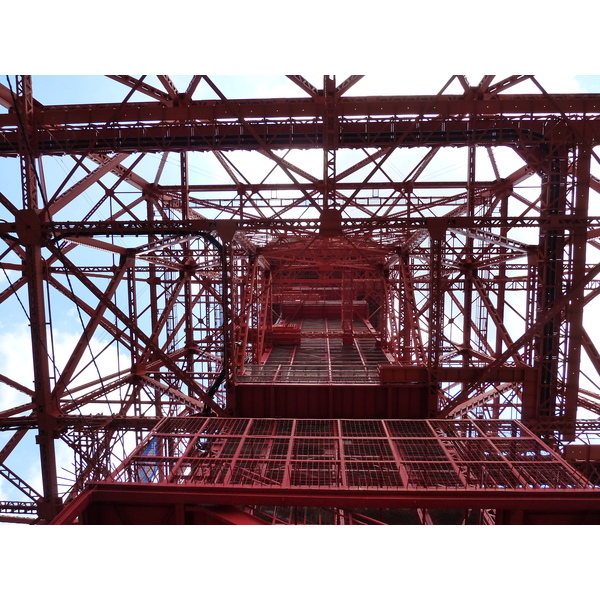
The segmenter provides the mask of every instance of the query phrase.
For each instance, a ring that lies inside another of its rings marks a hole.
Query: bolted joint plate
[[[15,227],[19,242],[26,246],[41,245],[43,241],[42,224],[38,211],[34,209],[25,209],[17,212],[15,220]]]

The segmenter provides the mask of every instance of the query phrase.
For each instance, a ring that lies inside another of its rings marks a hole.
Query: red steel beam
[[[542,316],[517,340],[501,355],[494,360],[484,371],[490,371],[499,366],[503,365],[507,360],[515,355],[525,344],[533,339],[540,332],[544,325],[556,317],[572,299],[576,297],[589,281],[594,280],[600,273],[600,263],[586,273],[585,277],[574,285],[569,292],[562,296],[554,305],[552,309]],[[454,411],[458,406],[467,401],[466,395],[462,393],[440,412],[440,416],[445,417]],[[486,374],[482,374],[475,379],[472,383],[474,385],[482,381]],[[534,415],[527,415],[528,418],[534,418]]]
[[[249,99],[211,100],[192,101],[187,106],[173,106],[169,94],[142,83],[143,88],[149,90],[164,102],[128,103],[45,106],[37,107],[37,122],[41,127],[65,125],[100,124],[119,122],[169,122],[174,124],[187,122],[204,122],[241,117],[257,120],[268,119],[311,119],[323,117],[324,104],[322,98]],[[513,95],[503,94],[496,98],[485,100],[459,95],[409,96],[346,96],[339,98],[339,116],[348,118],[369,117],[412,117],[417,114],[426,117],[439,116],[451,120],[473,115],[493,116],[495,123],[516,122],[513,118],[504,115],[516,115],[520,122],[526,124],[535,122],[536,117],[559,116],[572,116],[583,117],[591,121],[600,115],[600,94],[567,94],[546,96],[539,94]],[[0,115],[0,129],[18,125],[17,117],[12,113]],[[139,82],[133,79],[126,84],[133,86]]]
[[[21,223],[21,237],[25,247],[25,256],[23,272],[28,282],[29,321],[31,332],[31,341],[35,387],[33,398],[39,431],[35,441],[39,446],[43,491],[43,498],[40,502],[39,516],[49,522],[60,510],[61,503],[58,490],[56,461],[54,440],[57,436],[56,418],[60,412],[58,404],[52,396],[50,387],[49,346],[47,335],[43,264],[41,247],[40,222],[38,215],[38,185],[35,158],[37,154],[36,138],[31,80],[30,76],[19,76],[17,80],[17,91],[19,98],[16,109],[21,129],[20,155],[24,210],[17,214],[17,221]]]
[[[419,145],[432,147],[427,157],[432,158],[440,145],[508,145],[520,148],[531,143],[533,152],[525,155],[531,162],[523,168],[527,177],[535,167],[539,171],[545,169],[540,144],[566,147],[575,143],[593,144],[600,139],[600,99],[595,96],[493,96],[522,80],[517,76],[492,85],[490,76],[485,76],[477,87],[470,86],[465,78],[459,79],[465,90],[464,96],[369,98],[353,98],[341,95],[358,79],[350,79],[336,89],[335,119],[329,111],[322,93],[318,90],[308,98],[261,101],[218,100],[190,102],[192,93],[200,78],[193,79],[186,97],[180,97],[172,83],[163,76],[162,82],[169,93],[145,88],[160,102],[112,104],[71,107],[45,107],[29,102],[27,132],[37,155],[38,139],[43,143],[42,152],[78,151],[91,140],[99,140],[105,150],[119,148],[125,151],[169,149],[189,150],[257,148],[272,159],[276,148],[305,147],[342,147],[379,147],[372,156],[386,157],[391,148]],[[467,189],[466,199],[458,194],[453,202],[467,204],[468,214],[463,221],[454,221],[455,214],[440,220],[415,219],[375,220],[343,220],[340,225],[348,230],[365,232],[381,227],[387,230],[411,227],[445,231],[453,227],[501,227],[504,231],[513,226],[533,226],[552,231],[572,244],[585,245],[588,237],[586,229],[594,221],[588,217],[587,188],[595,185],[589,174],[589,157],[577,169],[578,183],[575,214],[558,216],[506,218],[507,212],[488,220],[473,217],[473,207],[482,184],[474,180],[474,150],[472,150],[468,181],[455,184]],[[550,303],[548,314],[538,320],[537,329],[532,335],[538,335],[541,321],[551,319],[553,332],[565,313],[571,329],[568,348],[566,408],[572,412],[578,401],[579,376],[578,369],[580,349],[575,346],[579,334],[584,334],[580,313],[584,303],[580,281],[590,282],[598,273],[594,266],[590,271],[585,264],[585,256],[576,251],[575,258],[566,270],[570,278],[571,292],[558,308]],[[69,234],[89,236],[105,233],[114,234],[159,236],[170,232],[194,234],[200,231],[226,230],[219,221],[200,223],[190,218],[178,222],[158,223],[151,218],[152,203],[148,202],[148,222],[93,224],[88,217],[85,224],[41,224],[35,241]],[[322,225],[319,219],[287,221],[275,218],[257,220],[243,219],[229,221],[228,236],[234,231],[259,232],[277,228],[283,238],[311,227],[317,232]],[[492,313],[498,335],[496,358],[491,369],[473,374],[465,370],[457,380],[471,376],[481,381],[498,374],[504,360],[519,352],[523,339],[513,342],[501,326],[500,306],[497,314]],[[188,197],[187,181],[170,195],[146,182],[141,182],[142,193],[185,213],[193,199]],[[10,153],[19,148],[15,126],[10,124],[16,114],[0,115],[0,152]],[[226,327],[233,328],[233,304],[228,292],[233,290],[235,272],[232,261],[224,274],[226,313]],[[0,224],[0,233],[11,235],[20,227],[19,239],[24,242],[23,226],[39,224],[22,213],[17,213],[14,224]],[[315,206],[324,186],[313,177],[299,192],[312,199]],[[459,246],[447,243],[448,261],[433,257],[431,262],[439,276],[458,252]],[[434,303],[444,304],[436,279],[420,284],[420,293],[432,293]],[[251,194],[270,189],[264,181],[255,188],[243,188],[234,178],[234,183],[221,191]],[[181,357],[166,353],[148,367],[182,365]],[[441,337],[446,316],[440,313],[438,326],[434,308],[431,321],[433,338]],[[402,194],[411,193],[410,180],[398,184],[391,182],[386,189]],[[100,182],[104,172],[81,180],[74,188],[83,191],[93,180]],[[29,170],[29,184],[24,184],[25,194],[35,194],[31,186],[33,159],[25,164],[24,174]],[[276,163],[289,173],[303,174],[282,157]],[[78,194],[70,190],[57,198],[59,208]],[[360,188],[349,182],[338,182],[338,177],[332,177],[338,190]],[[144,85],[141,79],[132,79],[126,84],[137,90]],[[132,204],[122,205],[121,216],[133,215]],[[158,324],[157,299],[153,298],[154,325]],[[169,387],[154,381],[157,396]],[[41,257],[37,262],[39,283],[47,274],[40,271]],[[399,198],[392,193],[388,203],[397,207]],[[122,175],[126,170],[115,164],[111,171]],[[93,327],[108,325],[104,318],[98,318]],[[366,181],[369,190],[386,186]],[[127,333],[108,329],[125,341]],[[488,312],[493,308],[486,294],[484,302]],[[390,242],[390,248],[403,241],[399,236]],[[297,181],[291,183],[283,185],[298,191]],[[126,323],[136,327],[135,313]],[[414,287],[413,274],[409,265],[407,273]],[[500,354],[502,344],[513,352]],[[467,232],[468,240],[474,239],[479,234]],[[502,280],[498,284],[501,294],[506,288]],[[530,208],[539,208],[539,201],[530,203]],[[208,191],[209,186],[199,186],[197,191]],[[336,132],[326,128],[336,122]],[[293,281],[302,284],[302,273]],[[348,204],[356,207],[354,194]],[[367,164],[376,160],[370,157],[361,163]],[[464,308],[470,311],[470,302],[464,301]],[[151,385],[140,379],[136,385]],[[510,192],[512,180],[506,186],[506,193]],[[435,383],[444,380],[437,373]],[[135,182],[136,174],[131,174],[130,182]],[[438,347],[433,352],[445,356]],[[472,240],[465,245],[471,252]],[[102,113],[108,118],[96,121]],[[463,343],[469,345],[468,332]],[[483,288],[475,282],[480,295]],[[98,297],[100,303],[106,304],[106,299]],[[428,183],[415,182],[417,187]],[[155,269],[152,276],[160,276]],[[489,246],[495,241],[487,239]],[[58,260],[56,253],[51,260]],[[181,369],[176,375],[183,376]]]
[[[247,219],[208,220],[189,219],[158,221],[98,221],[76,222],[55,222],[51,224],[40,224],[42,234],[50,241],[53,237],[68,238],[119,235],[177,235],[216,231],[223,225],[233,230],[250,231],[273,230],[283,232],[294,231],[300,235],[306,236],[307,231],[319,232],[322,220],[313,218],[301,219],[253,218]],[[518,228],[523,227],[527,228],[543,226],[566,230],[583,225],[588,227],[600,224],[600,216],[591,216],[580,218],[567,215],[546,217],[473,217],[461,216],[439,217],[399,217],[345,218],[341,219],[341,227],[345,234],[352,234],[359,231],[368,232],[375,230],[392,231],[412,229],[424,230],[432,227],[440,227],[446,229],[470,229],[498,227]],[[16,235],[19,221],[10,223],[0,223],[0,235]]]
[[[73,275],[77,277],[86,288],[102,302],[106,304],[111,311],[130,331],[135,332],[139,341],[147,346],[152,348],[155,355],[161,362],[180,378],[191,386],[195,394],[204,402],[210,404],[215,411],[220,412],[220,408],[212,399],[207,396],[205,391],[182,370],[171,357],[153,342],[150,337],[139,328],[136,322],[133,321],[112,301],[76,268],[67,257],[54,248],[51,248],[52,253],[68,268]]]
[[[581,351],[584,334],[583,319],[584,291],[580,290],[572,299],[567,308],[567,316],[569,328],[564,417],[568,419],[575,419],[576,415],[579,395]],[[591,148],[583,145],[578,148],[576,169],[577,173],[574,214],[579,217],[587,215],[589,206],[589,194],[591,155]],[[587,231],[585,227],[577,227],[572,233],[572,281],[577,282],[586,276],[586,261]]]
[[[85,352],[89,347],[92,337],[99,326],[108,307],[105,302],[100,302],[95,312],[91,317],[71,354],[70,358],[63,369],[54,389],[52,393],[55,400],[59,401],[67,388],[71,378]],[[109,299],[113,297],[132,262],[132,258],[128,257],[123,257],[119,266],[116,271],[105,292],[105,296]]]
[[[123,122],[119,127],[105,126],[106,120],[100,119],[100,124],[56,128],[50,124],[38,127],[39,149],[42,154],[74,154],[89,152],[181,151],[192,148],[197,151],[228,150],[265,150],[276,163],[278,158],[274,151],[280,149],[322,147],[322,125],[321,121],[255,121],[252,114],[247,116],[228,101],[237,121],[225,123],[207,121],[202,115],[191,114],[179,115],[179,119],[172,119],[167,108],[151,110],[148,115],[149,123],[143,123],[143,111],[133,111],[127,116],[117,115]],[[473,117],[470,121],[442,116],[429,121],[395,117],[379,121],[339,117],[340,130],[336,135],[338,148],[386,147],[390,148],[411,147],[465,146],[471,144],[494,146],[532,146],[555,140],[571,144],[583,141],[595,144],[600,140],[600,122],[589,117],[582,123],[519,117],[499,119],[485,116]],[[0,115],[0,156],[18,156],[19,139],[11,120],[2,119],[5,115]],[[59,114],[56,125],[65,126],[64,119],[79,121],[67,110]],[[108,118],[116,116],[108,112]],[[293,179],[288,169],[287,175]],[[297,181],[298,189],[303,189]]]
[[[561,490],[537,489],[509,490],[484,489],[472,490],[461,490],[369,489],[335,490],[324,488],[286,489],[283,497],[282,490],[263,487],[252,489],[183,485],[155,484],[122,484],[111,482],[93,484],[60,515],[51,524],[70,524],[93,504],[131,505],[136,506],[180,504],[232,505],[316,506],[346,508],[419,508],[441,509],[484,508],[534,510],[545,512],[563,511],[567,512],[594,511],[598,519],[598,491],[593,489]]]
[[[59,196],[48,202],[47,208],[49,215],[53,216],[70,202],[88,189],[95,183],[101,179],[105,174],[112,170],[126,158],[129,154],[118,154],[105,160],[99,167],[90,173],[76,184]]]

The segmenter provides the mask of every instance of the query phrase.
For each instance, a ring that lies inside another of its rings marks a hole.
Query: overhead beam
[[[178,107],[166,93],[164,103],[128,103],[99,105],[36,107],[36,123],[41,154],[57,154],[99,151],[131,152],[136,151],[262,149],[270,152],[279,148],[322,147],[324,99],[242,100],[195,101]],[[478,144],[491,145],[513,145],[519,143],[537,143],[541,138],[560,139],[562,143],[600,140],[600,95],[571,95],[546,97],[542,95],[515,96],[505,95],[487,100],[439,95],[420,97],[341,97],[335,104],[340,128],[336,135],[337,147],[399,147]],[[0,114],[0,155],[18,155],[17,114]],[[420,115],[417,124],[414,115]]]
[[[102,221],[41,223],[41,231],[48,239],[56,241],[65,238],[123,235],[137,236],[150,234],[163,235],[197,234],[216,231],[220,225],[239,231],[256,231],[273,229],[280,232],[296,230],[305,234],[319,230],[321,223],[320,219],[281,219],[258,218],[254,219],[225,219],[213,220],[183,219],[175,221]],[[595,227],[600,226],[600,216],[591,216],[580,218],[566,215],[553,217],[479,217],[457,216],[452,217],[370,218],[346,218],[341,221],[342,230],[354,232],[361,231],[411,229],[427,229],[432,226],[455,230],[498,227],[515,228],[536,228],[542,226],[551,226],[558,229],[569,230],[580,226]],[[0,223],[0,236],[14,236],[17,231],[17,223]]]

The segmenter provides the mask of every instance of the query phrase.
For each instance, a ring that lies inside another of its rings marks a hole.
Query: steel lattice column
[[[538,320],[542,319],[546,313],[550,312],[562,297],[563,269],[563,255],[565,244],[565,231],[549,223],[540,227],[538,275],[539,283],[537,302],[537,310]],[[537,341],[537,364],[540,369],[540,388],[538,410],[538,415],[542,417],[552,417],[557,409],[556,402],[558,392],[558,359],[560,340],[561,315],[557,314],[546,322]],[[552,217],[564,215],[566,207],[566,181],[568,170],[568,154],[566,148],[560,147],[548,156],[547,169],[542,182],[541,217],[551,221]]]
[[[444,291],[442,283],[442,264],[445,233],[446,229],[442,223],[429,226],[430,242],[429,307],[428,330],[428,374],[429,398],[428,409],[430,414],[434,416],[439,408],[439,388],[437,372],[440,364],[444,311]]]
[[[582,289],[570,303],[567,310],[569,329],[566,381],[565,406],[564,412],[567,420],[574,420],[576,416],[579,393],[579,383],[582,341],[584,337],[583,318],[584,294]],[[591,152],[589,146],[581,144],[577,149],[577,158],[576,169],[577,181],[575,195],[575,205],[573,211],[574,216],[584,219],[588,214]],[[580,282],[586,275],[586,260],[587,232],[585,227],[582,223],[572,231],[571,247],[572,251],[572,271],[571,282]],[[571,436],[575,435],[573,430]]]
[[[19,99],[23,133],[22,149],[20,154],[24,210],[17,215],[17,221],[20,225],[21,242],[25,245],[25,259],[23,263],[23,272],[26,276],[28,284],[29,314],[35,387],[34,399],[38,422],[38,434],[35,441],[39,444],[44,497],[39,508],[39,516],[45,520],[51,520],[60,511],[61,503],[58,492],[55,447],[54,439],[58,436],[56,419],[60,412],[58,404],[52,396],[50,385],[49,359],[44,291],[44,262],[42,256],[42,241],[37,189],[38,184],[35,166],[36,147],[31,76],[19,76],[17,80],[17,92]]]

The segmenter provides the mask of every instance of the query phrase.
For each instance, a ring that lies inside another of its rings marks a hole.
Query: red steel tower
[[[463,76],[452,76],[435,96],[376,96],[361,76],[310,82],[299,75],[280,79],[281,97],[244,97],[233,79],[112,76],[96,84],[116,101],[49,101],[48,82],[18,75],[0,83],[0,220],[4,361],[0,378],[0,521],[47,523],[464,523],[600,523],[597,471],[600,404],[600,330],[593,316],[600,290],[597,142],[600,138],[600,94],[549,94],[535,77],[485,77],[474,85]]]

